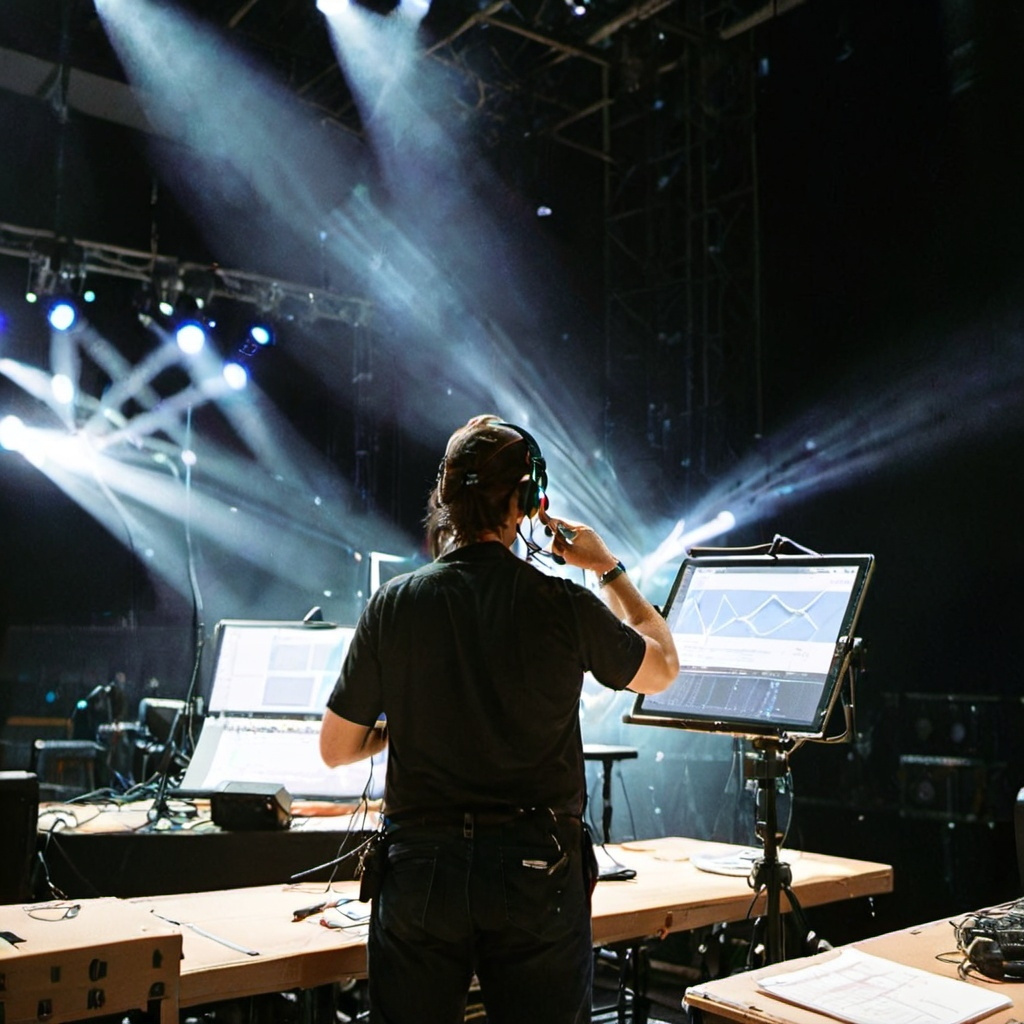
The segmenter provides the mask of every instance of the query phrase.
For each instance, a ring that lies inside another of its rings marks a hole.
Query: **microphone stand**
[[[183,707],[175,714],[158,771],[160,776],[156,794],[148,815],[148,829],[155,829],[161,821],[174,822],[167,801],[170,778],[179,748],[176,739],[181,718],[186,714],[190,735],[195,716],[196,699],[202,654],[204,646],[204,629],[202,613],[202,601],[195,569],[192,540],[191,502],[192,494],[191,463],[186,462],[184,485],[185,495],[185,533],[188,574],[193,599],[192,606],[192,624],[195,641],[195,649],[192,672]],[[186,416],[186,444],[190,445],[192,433],[192,408],[190,404]],[[172,462],[172,470],[177,478],[178,473]]]
[[[163,820],[172,821],[172,817],[167,800],[167,792],[177,749],[176,736],[185,705],[175,713],[158,769],[159,780],[156,794],[147,815],[148,824],[150,828],[155,828]]]

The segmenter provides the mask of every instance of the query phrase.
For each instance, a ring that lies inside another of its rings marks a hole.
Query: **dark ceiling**
[[[590,0],[577,16],[566,0],[530,0],[524,3],[436,0],[421,26],[421,36],[430,58],[450,68],[460,85],[452,100],[499,123],[537,116],[537,109],[544,109],[544,131],[594,100],[592,77],[581,73],[580,67],[609,69],[613,94],[631,88],[638,75],[655,72],[642,64],[655,59],[650,38],[659,38],[657,61],[664,67],[679,59],[685,42],[704,32],[713,36],[743,31],[751,13],[773,9],[755,0],[716,5],[675,3],[671,0]],[[295,94],[328,117],[355,131],[359,122],[315,0],[187,0],[179,5],[225,35],[274,73]],[[0,30],[0,46],[117,81],[124,79],[91,0],[8,0]],[[708,5],[711,14],[696,13]]]

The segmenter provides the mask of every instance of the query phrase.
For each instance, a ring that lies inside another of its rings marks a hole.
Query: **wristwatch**
[[[598,577],[598,586],[602,588],[622,574],[626,572],[625,567],[620,559],[616,565]]]

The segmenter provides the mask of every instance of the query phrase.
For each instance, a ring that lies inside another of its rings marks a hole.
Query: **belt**
[[[502,808],[455,812],[439,812],[420,815],[412,814],[395,818],[386,818],[386,831],[390,833],[411,828],[444,828],[461,829],[463,837],[472,838],[477,828],[499,827],[521,821],[544,819],[559,822],[580,822],[580,817],[543,807],[525,808]]]

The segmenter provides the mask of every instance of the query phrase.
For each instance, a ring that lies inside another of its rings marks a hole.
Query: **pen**
[[[305,919],[324,910],[338,905],[339,900],[335,899],[321,902],[313,905],[298,909],[293,912],[293,921],[300,921]]]

